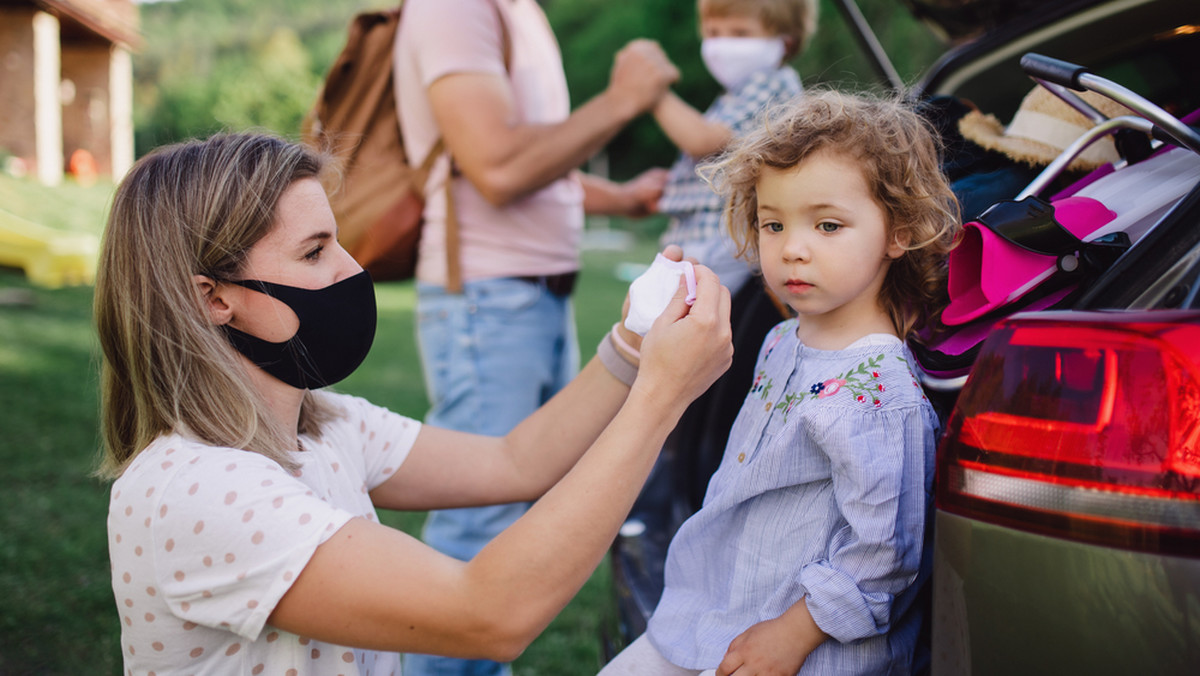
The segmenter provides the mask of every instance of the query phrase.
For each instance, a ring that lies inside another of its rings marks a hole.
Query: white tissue
[[[643,336],[647,333],[654,322],[667,306],[678,290],[681,276],[686,278],[688,291],[686,301],[689,305],[694,302],[696,285],[692,263],[685,261],[672,261],[659,253],[650,267],[631,283],[629,291],[630,308],[624,324],[627,329]]]

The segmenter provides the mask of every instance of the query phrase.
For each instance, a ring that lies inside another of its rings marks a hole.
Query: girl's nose
[[[807,261],[811,256],[811,248],[807,237],[802,233],[793,231],[787,233],[782,252],[786,260],[791,261]]]

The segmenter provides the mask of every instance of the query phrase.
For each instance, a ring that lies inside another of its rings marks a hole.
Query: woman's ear
[[[211,319],[218,326],[227,324],[232,320],[233,312],[222,291],[229,286],[219,284],[206,275],[195,274],[192,279],[200,301],[208,311]]]

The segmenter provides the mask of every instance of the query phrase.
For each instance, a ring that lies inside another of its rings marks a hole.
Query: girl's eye
[[[318,246],[304,256],[305,259],[311,261],[315,261],[319,259],[324,248],[324,246]]]
[[[782,224],[778,222],[769,221],[767,222],[763,222],[760,227],[765,230],[775,233],[781,232],[783,228]]]
[[[831,233],[835,232],[843,227],[841,224],[830,222],[820,222],[817,227],[820,231],[826,233]]]

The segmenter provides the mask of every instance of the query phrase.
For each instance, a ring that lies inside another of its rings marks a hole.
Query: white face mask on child
[[[771,70],[779,67],[786,52],[784,37],[715,37],[703,39],[701,47],[702,58],[711,75],[728,91],[735,91],[747,82],[755,72]]]

